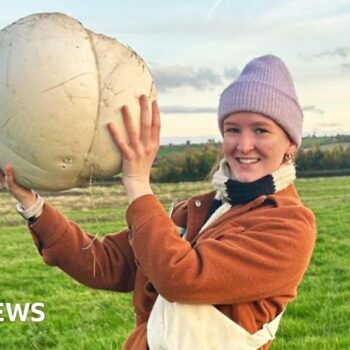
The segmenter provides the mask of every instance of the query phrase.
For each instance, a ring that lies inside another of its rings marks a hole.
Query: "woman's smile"
[[[261,160],[258,158],[254,158],[240,157],[236,157],[237,162],[244,165],[250,165],[258,163]]]

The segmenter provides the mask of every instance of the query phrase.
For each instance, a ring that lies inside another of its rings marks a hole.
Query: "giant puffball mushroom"
[[[121,171],[121,156],[107,129],[107,123],[111,121],[115,122],[122,134],[126,138],[120,107],[127,104],[135,124],[139,128],[140,107],[138,97],[143,94],[149,97],[149,102],[155,98],[155,86],[146,64],[132,49],[123,45],[116,40],[87,30],[75,19],[61,13],[43,13],[30,15],[8,26],[0,31],[0,168],[3,169],[7,163],[12,163],[15,170],[17,182],[26,187],[38,190],[58,191],[80,186],[87,183],[92,178],[111,176]]]

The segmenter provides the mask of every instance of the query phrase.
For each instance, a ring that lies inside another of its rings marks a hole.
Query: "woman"
[[[315,221],[313,213],[303,206],[294,187],[295,172],[293,155],[301,141],[303,115],[296,96],[292,79],[284,63],[276,56],[268,55],[252,60],[244,69],[238,79],[226,88],[220,98],[218,120],[223,139],[224,158],[213,178],[214,191],[178,204],[169,216],[153,193],[149,182],[151,166],[159,147],[159,112],[156,102],[152,102],[152,112],[150,116],[146,97],[140,97],[142,130],[140,137],[136,134],[126,106],[122,112],[130,143],[124,143],[113,124],[108,125],[112,138],[123,154],[123,182],[129,202],[126,215],[129,227],[120,233],[107,236],[101,241],[83,233],[75,223],[68,220],[39,196],[15,184],[13,168],[8,164],[0,179],[18,201],[18,209],[29,221],[29,228],[45,262],[59,267],[78,281],[94,288],[122,291],[134,291],[133,300],[136,316],[136,328],[123,345],[125,350],[166,349],[172,350],[201,349],[268,349],[287,304],[296,297],[296,291],[311,257],[315,240]]]

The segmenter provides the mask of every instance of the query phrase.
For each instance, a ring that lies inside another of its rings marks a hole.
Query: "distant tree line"
[[[319,146],[313,147],[312,149],[308,150],[301,149],[298,151],[296,159],[297,169],[300,175],[305,175],[312,174],[314,171],[317,176],[317,174],[322,175],[320,171],[330,171],[329,174],[336,173],[340,175],[347,173],[345,170],[350,170],[350,146],[344,147],[341,145],[337,145],[327,149],[323,149]],[[327,175],[327,173],[323,172],[323,174]]]
[[[203,180],[208,176],[215,164],[219,161],[221,153],[221,145],[215,144],[206,144],[201,147],[186,147],[183,152],[173,152],[166,155],[157,160],[151,174],[153,181],[162,182],[198,181]]]
[[[215,166],[222,156],[221,144],[214,143],[210,143],[199,147],[186,147],[183,152],[174,152],[166,155],[157,160],[152,171],[152,180],[158,182],[166,182],[197,181],[207,179]],[[322,149],[319,145],[309,149],[300,149],[296,156],[297,171],[299,176],[316,176],[339,175],[350,175],[350,146],[345,148],[341,145],[336,145],[327,149]]]

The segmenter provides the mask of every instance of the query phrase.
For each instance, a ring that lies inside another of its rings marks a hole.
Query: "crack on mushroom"
[[[66,80],[60,83],[46,89],[41,92],[44,93],[45,93],[54,89],[55,89],[80,77],[89,74],[91,74],[91,72],[84,72],[72,77],[72,78]]]
[[[85,99],[87,100],[92,98],[89,96],[83,96],[73,95],[69,90],[68,92],[65,88],[64,91],[64,92],[72,104],[75,104],[74,99]]]
[[[152,96],[155,88],[155,84],[154,81],[152,81],[149,93],[149,98],[150,100]]]
[[[0,130],[2,130],[17,114],[17,112],[15,112],[15,113],[7,118],[3,124],[3,125],[0,126]],[[7,115],[6,111],[5,114]]]
[[[75,182],[79,181],[81,175],[84,170],[85,167],[91,153],[93,149],[93,147],[95,143],[97,132],[100,121],[101,102],[102,96],[101,85],[100,62],[98,56],[97,50],[95,46],[94,42],[92,38],[93,33],[89,31],[86,30],[87,36],[94,59],[96,69],[97,73],[98,95],[98,100],[95,118],[94,123],[94,133],[89,147],[84,158],[85,158],[82,165],[81,170],[75,180]]]
[[[118,95],[123,93],[125,90],[123,89],[118,91],[114,91],[114,89],[110,86],[104,86],[103,90],[102,91],[108,90],[109,91],[115,96],[119,96]]]
[[[111,77],[120,66],[126,63],[127,62],[123,61],[116,64],[111,70],[108,76],[108,79],[106,79],[103,85],[101,91],[101,95],[104,90],[110,90],[115,96],[119,94],[119,92],[117,93],[114,92],[111,86],[112,85],[112,81]]]
[[[126,62],[120,62],[116,64],[112,69],[109,75],[109,77],[111,77],[120,65],[124,64]]]

